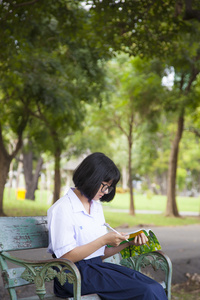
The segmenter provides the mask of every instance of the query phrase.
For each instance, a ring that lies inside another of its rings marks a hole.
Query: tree
[[[33,157],[35,156],[35,152],[33,148],[33,143],[29,139],[25,147],[25,143],[22,151],[23,153],[23,168],[25,180],[26,188],[26,193],[25,198],[27,199],[34,200],[35,198],[35,190],[36,190],[38,186],[38,182],[43,163],[43,159],[40,153],[38,157]],[[36,159],[36,163],[35,170],[33,173],[34,168],[33,163]]]
[[[190,174],[190,180],[189,178],[190,186],[187,188],[190,189],[194,188],[198,193],[200,192],[199,185],[200,179],[199,156],[200,154],[199,149],[200,127],[200,106],[199,102],[200,90],[200,75],[199,77],[198,75],[196,84],[193,90],[193,101],[189,104],[187,108],[187,112],[185,120],[185,132],[184,134],[187,138],[185,145],[181,148],[187,149],[187,156],[185,152],[185,150],[182,154],[182,158],[184,166],[186,166],[188,172],[186,173]],[[194,106],[194,101],[196,102]],[[194,107],[195,105],[195,109],[194,111]],[[191,193],[192,195],[192,190]]]
[[[0,175],[0,190],[1,210],[0,214],[4,216],[2,204],[3,204],[2,198],[3,200],[3,195],[4,187],[6,183],[9,170],[10,164],[12,160],[16,155],[21,147],[22,143],[22,134],[23,130],[26,125],[27,120],[22,118],[22,120],[19,125],[16,129],[17,133],[16,131],[17,139],[15,145],[13,145],[12,152],[11,150],[10,154],[6,148],[5,143],[7,144],[8,142],[5,137],[3,140],[2,131],[2,127],[0,123],[0,166],[1,170]],[[6,140],[6,142],[3,141]]]
[[[156,127],[151,128],[149,121],[146,125],[142,135],[137,143],[136,148],[134,152],[135,169],[139,175],[142,182],[142,190],[149,190],[166,195],[167,187],[167,178],[168,160],[170,151],[169,149],[170,145],[169,134],[169,128],[168,130],[169,123],[165,114],[161,110],[161,114],[159,111],[159,116]],[[156,185],[157,188],[152,188]]]
[[[179,191],[183,193],[188,196],[197,196],[200,191],[199,187],[200,177],[200,161],[199,138],[192,132],[188,131],[188,125],[195,125],[192,121],[191,116],[185,118],[185,128],[182,139],[180,147],[179,163],[177,180]]]
[[[36,118],[40,121],[37,133],[46,131],[45,137],[48,141],[43,141],[44,147],[51,144],[50,152],[54,153],[55,161],[55,183],[54,200],[59,198],[60,186],[60,158],[61,152],[64,147],[64,137],[80,127],[81,122],[84,117],[84,103],[89,102],[98,97],[102,88],[102,67],[98,61],[104,54],[91,46],[93,37],[92,28],[88,21],[88,14],[84,9],[61,0],[56,2],[49,1],[49,6],[40,1],[30,2],[12,3],[2,0],[1,6],[0,33],[3,41],[0,55],[1,73],[0,95],[1,99],[0,138],[1,147],[0,154],[1,177],[0,204],[0,214],[3,214],[3,191],[11,161],[22,146],[23,133],[26,127],[31,131]],[[18,141],[15,148],[11,154],[8,153],[6,135],[8,131],[12,131]],[[90,28],[89,35],[85,32]],[[49,135],[52,139],[49,143]]]
[[[179,145],[181,140],[184,128],[184,121],[188,106],[192,106],[195,111],[196,103],[197,103],[193,92],[197,83],[197,77],[200,71],[200,62],[199,57],[200,49],[198,44],[196,41],[196,36],[199,35],[200,29],[200,24],[196,22],[189,23],[193,29],[192,34],[184,36],[180,34],[177,39],[176,52],[177,53],[176,58],[169,59],[170,65],[172,65],[174,69],[175,78],[173,90],[169,93],[169,97],[166,103],[166,109],[174,112],[177,120],[177,129],[171,147],[171,151],[169,163],[168,176],[168,190],[167,199],[166,216],[179,216],[176,201],[176,177],[178,158],[179,149]]]
[[[93,1],[88,1],[91,5],[91,10],[93,18],[93,22],[101,25],[97,27],[98,35],[108,42],[114,52],[120,50],[128,52],[131,55],[139,55],[142,57],[158,57],[167,63],[168,62],[170,67],[173,66],[178,79],[176,87],[180,90],[171,98],[172,102],[167,104],[168,110],[170,105],[177,113],[177,130],[172,144],[169,164],[168,181],[168,191],[166,215],[179,216],[176,203],[176,175],[179,146],[184,126],[185,107],[188,103],[189,97],[199,71],[199,48],[198,44],[200,13],[200,4],[198,0],[165,1],[166,2],[145,0],[139,1]],[[179,105],[177,102],[177,96],[179,100]],[[100,29],[104,33],[101,35]]]
[[[152,119],[151,123],[152,129],[156,123],[157,116],[160,109],[159,102],[161,103],[161,95],[163,91],[161,84],[161,78],[162,68],[157,61],[152,61],[142,60],[138,58],[130,58],[126,55],[121,55],[109,63],[108,82],[108,86],[110,89],[109,96],[109,100],[104,102],[101,109],[97,111],[99,122],[98,124],[107,132],[112,134],[113,130],[118,130],[121,134],[125,136],[127,143],[128,162],[127,162],[129,178],[130,200],[130,214],[134,215],[135,213],[133,190],[133,186],[132,182],[134,177],[132,162],[132,157],[134,146],[139,136],[144,129],[147,119]]]

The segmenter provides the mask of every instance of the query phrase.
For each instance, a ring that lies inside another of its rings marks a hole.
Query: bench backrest
[[[19,250],[39,248],[44,248],[48,247],[48,236],[47,221],[47,217],[40,216],[38,217],[0,217],[0,251],[8,251]]]

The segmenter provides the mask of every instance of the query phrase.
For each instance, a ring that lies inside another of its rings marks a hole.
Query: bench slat
[[[6,271],[8,274],[8,278],[7,276],[8,283],[9,284],[5,283],[5,288],[12,287],[16,287],[25,285],[30,284],[29,282],[21,278],[21,274],[24,272],[25,268],[21,267],[17,268],[9,269]]]
[[[44,248],[48,247],[48,236],[47,221],[47,217],[6,217],[0,218],[0,251],[22,250],[25,249]]]
[[[100,297],[96,294],[91,294],[89,295],[81,296],[81,300],[100,300]],[[60,300],[61,298],[51,294],[49,294],[44,296],[44,300]],[[33,297],[23,298],[17,299],[20,300],[38,300],[38,296],[31,296]],[[74,298],[63,298],[61,299],[70,300],[74,300]]]

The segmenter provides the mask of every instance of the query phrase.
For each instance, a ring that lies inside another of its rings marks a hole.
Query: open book
[[[144,233],[148,238],[148,243],[141,246],[129,245],[131,246],[127,247],[120,252],[122,256],[124,259],[129,257],[132,256],[140,255],[140,254],[154,251],[159,250],[161,250],[161,246],[157,238],[153,232],[149,229],[139,229],[139,230],[132,232],[126,234],[129,234],[129,239],[127,240],[131,241],[134,240],[135,236],[136,236],[141,233],[144,232]],[[127,242],[125,241],[121,242],[123,243]]]

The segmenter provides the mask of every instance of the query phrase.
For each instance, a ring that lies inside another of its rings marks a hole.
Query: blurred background
[[[143,224],[163,226],[175,225],[180,226],[200,223],[200,58],[200,2],[196,0],[153,1],[107,0],[70,1],[66,0],[27,1],[23,0],[9,1],[0,0],[0,183],[0,216],[45,215],[48,208],[72,186],[72,174],[79,163],[89,154],[96,151],[103,152],[113,160],[121,171],[121,179],[117,187],[117,195],[112,202],[104,205],[106,219],[113,226],[133,227]]]
[[[18,199],[27,199],[35,201],[37,191],[44,191],[46,196],[39,196],[40,200],[44,198],[47,204],[53,204],[72,184],[71,178],[75,168],[89,153],[97,151],[103,152],[114,160],[123,175],[116,191],[121,194],[128,193],[130,198],[128,206],[129,214],[135,215],[135,196],[143,194],[147,200],[157,196],[159,203],[166,202],[161,209],[165,215],[178,217],[181,211],[189,210],[200,214],[200,163],[200,151],[199,147],[200,135],[200,51],[199,40],[200,22],[199,18],[200,6],[199,1],[166,1],[162,3],[158,1],[56,1],[36,1],[31,2],[19,1],[1,1],[0,36],[1,49],[0,58],[1,67],[0,98],[0,214],[4,214],[3,201],[4,188],[7,193],[6,199],[12,199],[13,188]],[[178,203],[177,197],[186,199],[187,208]]]

